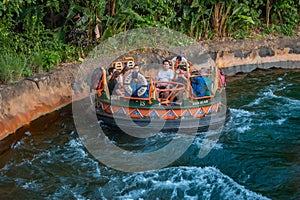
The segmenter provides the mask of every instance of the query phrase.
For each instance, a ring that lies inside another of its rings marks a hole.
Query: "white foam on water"
[[[245,117],[250,117],[254,115],[256,113],[248,111],[243,109],[239,109],[231,108],[229,109],[231,114],[236,118]]]
[[[275,95],[272,89],[270,89],[268,88],[258,92],[258,97],[256,98],[251,102],[243,106],[244,107],[248,108],[249,107],[253,107],[263,104],[266,99],[278,98],[279,97]]]
[[[30,131],[26,131],[24,134],[27,136],[31,136],[31,132]]]
[[[251,126],[253,125],[253,118],[256,114],[256,113],[242,109],[238,109],[230,108],[231,117],[229,123],[228,121],[229,125],[228,127],[235,127],[238,133],[244,133],[249,130],[251,130]]]
[[[40,188],[40,184],[39,184],[35,181],[28,181],[30,182],[26,182],[21,185],[22,188],[29,190],[36,190],[36,191]]]
[[[283,101],[279,103],[286,103],[295,105],[299,105],[300,104],[300,100],[289,98],[291,97],[277,95],[274,93],[279,92],[286,90],[288,86],[292,86],[294,84],[290,84],[284,85],[286,84],[283,84],[279,85],[268,85],[261,91],[257,94],[261,97],[260,98],[256,98],[261,100],[268,99],[272,99],[279,100]]]
[[[77,139],[71,139],[66,145],[70,146],[68,147],[76,148],[80,148],[84,146],[84,145],[81,140],[80,138],[75,138]]]
[[[281,125],[285,124],[283,123],[289,119],[287,118],[279,118],[281,119],[274,120],[266,119],[260,121],[262,122],[256,125],[262,127],[266,126],[270,126]]]
[[[251,130],[251,129],[250,125],[245,125],[241,127],[237,127],[237,131],[240,133],[244,133],[249,130]]]
[[[276,123],[279,125],[281,125],[288,119],[286,118],[282,118],[277,120],[276,119]]]
[[[11,167],[15,165],[15,161],[10,161],[6,163],[0,170],[0,174],[4,172],[9,170]]]
[[[274,93],[279,92],[286,90],[289,85],[285,85],[282,81],[282,83],[278,85],[277,84],[273,85],[274,84],[269,85],[266,85],[266,87],[257,92],[258,97],[253,100],[253,101],[243,107],[251,107],[259,105],[263,103],[264,103],[265,100],[271,99],[280,100],[284,100],[288,101],[292,99],[289,98],[284,96],[279,96]]]
[[[257,98],[252,102],[251,102],[248,104],[243,107],[250,107],[255,106],[260,104],[263,99],[264,98],[259,97],[261,98]]]
[[[21,138],[20,140],[15,143],[14,142],[11,146],[11,149],[17,149],[23,146],[21,145],[24,145],[25,139],[26,138]]]
[[[202,149],[202,151],[205,151],[205,149],[211,150],[214,149],[216,150],[223,149],[223,147],[221,143],[218,143],[218,140],[221,133],[217,131],[209,131],[204,133],[206,134],[201,137],[199,136],[194,138],[196,139],[193,142],[193,144],[197,146],[197,148]]]
[[[243,186],[238,184],[232,179],[214,167],[173,167],[164,169],[140,173],[129,174],[119,178],[115,178],[107,183],[104,187],[100,189],[105,198],[109,199],[113,198],[114,199],[240,199],[269,199],[261,195],[247,189]]]

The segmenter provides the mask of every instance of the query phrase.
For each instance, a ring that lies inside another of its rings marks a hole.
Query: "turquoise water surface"
[[[280,70],[265,70],[235,76],[230,78],[227,89],[227,103],[230,113],[230,119],[224,128],[218,141],[208,155],[200,159],[198,155],[202,140],[201,136],[196,137],[189,149],[173,164],[165,168],[145,172],[129,173],[117,171],[102,164],[89,153],[80,140],[74,125],[70,106],[63,109],[44,120],[34,122],[32,126],[21,139],[11,144],[9,149],[0,155],[0,199],[165,199],[300,199],[300,92],[299,88],[300,76],[300,71]],[[160,142],[152,139],[132,142],[128,145],[124,141],[123,145],[146,146],[156,148],[162,140],[169,140],[168,136],[162,134],[157,136]]]

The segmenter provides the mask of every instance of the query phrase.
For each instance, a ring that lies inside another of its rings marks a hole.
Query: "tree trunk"
[[[226,28],[226,23],[229,13],[230,12],[232,3],[230,3],[227,8],[225,13],[222,17],[220,31],[221,31],[221,35],[222,37],[225,36]],[[225,6],[225,3],[224,4]]]
[[[270,11],[271,9],[270,4],[270,0],[267,0],[266,5],[266,21],[267,27],[269,27],[270,19]]]
[[[216,36],[219,37],[220,20],[220,9],[221,5],[220,3],[216,3],[215,5],[214,12],[214,18],[213,23],[214,31]]]
[[[116,0],[108,0],[105,8],[105,13],[107,13],[110,17],[114,17],[115,14]]]
[[[218,37],[223,37],[225,34],[226,24],[227,18],[229,14],[231,7],[231,2],[228,6],[225,13],[224,12],[225,6],[225,2],[221,2],[223,3],[218,3],[215,5],[214,12],[214,21],[213,19],[214,25],[213,23],[214,27],[215,35]]]
[[[283,24],[283,19],[280,11],[276,12],[278,13],[279,19],[281,24]]]

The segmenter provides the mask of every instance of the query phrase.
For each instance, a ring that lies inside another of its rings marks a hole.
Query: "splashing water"
[[[9,150],[0,155],[0,199],[146,199],[270,199],[300,199],[300,193],[300,166],[300,126],[300,93],[299,89],[300,71],[271,71],[253,72],[242,79],[228,82],[227,97],[231,117],[223,130],[219,141],[209,153],[203,157],[199,157],[199,151],[203,146],[203,140],[209,145],[209,137],[213,137],[215,133],[209,133],[205,136],[199,134],[190,147],[178,160],[171,165],[163,169],[136,173],[127,173],[114,170],[98,162],[86,149],[76,133],[70,108],[65,108],[56,121],[43,130],[29,130],[22,139],[12,144]],[[151,148],[158,148],[172,137],[159,134],[155,137],[147,140],[123,141],[120,147],[130,149],[143,148],[151,152]],[[118,133],[112,133],[111,137],[106,138],[119,142],[115,137]]]

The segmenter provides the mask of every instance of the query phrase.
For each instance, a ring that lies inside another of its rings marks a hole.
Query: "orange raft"
[[[162,83],[160,81],[156,81],[150,76],[144,76],[140,74],[136,77],[141,85],[137,86],[131,85],[132,77],[129,76],[124,78],[124,95],[119,96],[113,95],[109,90],[105,68],[96,69],[93,75],[92,82],[93,89],[95,92],[95,102],[96,112],[99,120],[101,120],[112,127],[117,127],[122,130],[147,133],[171,131],[180,129],[196,131],[205,131],[221,127],[227,119],[226,110],[226,106],[224,102],[225,88],[224,76],[217,67],[211,67],[210,73],[204,74],[192,69],[192,64],[188,62],[181,63],[173,62],[173,69],[175,69],[180,65],[184,65],[190,73],[185,84],[179,82],[173,81],[167,83],[173,87],[160,89],[156,86]],[[134,67],[134,59],[128,56],[121,61],[113,62],[111,67],[120,72],[126,66],[132,68]],[[181,98],[177,97],[181,94]]]

